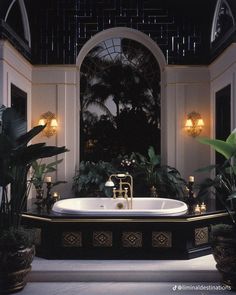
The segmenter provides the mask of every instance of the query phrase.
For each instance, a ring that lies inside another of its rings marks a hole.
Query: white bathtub
[[[121,198],[114,199],[112,198],[71,198],[69,199],[64,199],[57,202],[53,205],[52,211],[57,213],[68,214],[79,216],[149,216],[176,216],[185,214],[187,211],[187,206],[184,202],[177,200],[165,198],[133,198],[133,209],[127,209],[127,203],[125,199]],[[123,207],[120,210],[119,207]]]

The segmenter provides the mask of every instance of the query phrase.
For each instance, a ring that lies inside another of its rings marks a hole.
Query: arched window
[[[160,68],[158,62],[149,49],[140,43],[131,39],[118,37],[112,37],[99,43],[90,50],[84,59],[80,71],[80,105],[81,109],[80,120],[80,159],[97,161],[102,160],[110,161],[120,154],[128,154],[135,152],[145,153],[149,146],[154,146],[156,151],[160,154]]]
[[[5,16],[4,21],[9,24],[16,33],[24,40],[28,43],[29,47],[31,47],[31,37],[29,24],[28,17],[25,5],[24,0],[12,0],[8,8]]]
[[[215,10],[212,27],[211,36],[211,42],[213,42],[222,37],[235,25],[235,20],[230,7],[227,1],[225,0],[218,0]]]

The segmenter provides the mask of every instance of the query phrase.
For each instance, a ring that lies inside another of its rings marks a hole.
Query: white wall
[[[222,55],[209,66],[165,66],[163,70],[162,85],[162,144],[163,158],[166,163],[179,169],[184,177],[194,174],[197,180],[204,178],[203,174],[197,175],[194,171],[198,168],[208,165],[211,160],[209,147],[198,143],[195,139],[186,134],[184,127],[185,120],[189,112],[194,111],[201,113],[205,123],[202,136],[214,136],[214,99],[215,93],[226,85],[231,84],[232,98],[232,129],[236,127],[236,44],[232,44]],[[0,41],[0,104],[10,105],[10,86],[12,82],[18,87],[26,92],[28,96],[28,109],[29,127],[37,125],[40,115],[45,112],[50,111],[57,115],[59,126],[57,135],[49,138],[39,136],[36,141],[45,141],[49,144],[60,146],[64,145],[71,151],[62,156],[64,160],[58,171],[57,179],[69,181],[66,186],[57,187],[64,197],[71,196],[71,187],[79,152],[79,107],[78,103],[79,79],[79,66],[32,66],[6,41]]]
[[[32,67],[30,63],[22,57],[8,41],[0,40],[0,105],[4,104],[6,106],[11,106],[11,84],[13,84],[27,93],[27,113],[28,119],[29,125],[28,123],[28,128],[30,128],[31,114],[31,94],[32,72]]]
[[[188,135],[184,129],[184,126],[188,113],[195,111],[200,113],[205,123],[201,136],[210,136],[210,82],[209,71],[206,66],[167,66],[165,73],[165,92],[166,106],[163,111],[162,116],[165,118],[162,127],[166,133],[166,147],[165,160],[168,165],[175,167],[181,172],[182,176],[187,179],[189,175],[195,175],[197,181],[202,179],[207,175],[201,174],[196,174],[194,170],[209,165],[209,148],[206,146],[201,144],[194,138]]]
[[[231,131],[236,127],[236,43],[232,43],[209,67],[211,84],[211,99],[212,121],[212,126],[215,126],[215,112],[214,114],[215,106],[215,96],[217,92],[226,86],[230,84],[231,86]],[[216,129],[212,128],[212,137],[213,137]],[[212,151],[212,163],[214,160],[214,154]]]
[[[41,115],[48,111],[55,113],[58,121],[58,127],[57,134],[49,138],[39,135],[36,141],[45,142],[49,145],[66,146],[70,151],[62,155],[58,155],[58,159],[64,158],[64,160],[58,167],[57,175],[52,175],[54,179],[61,180],[65,180],[69,183],[61,185],[55,188],[55,190],[59,191],[63,197],[67,197],[71,196],[72,179],[75,172],[75,168],[77,149],[77,141],[78,143],[77,135],[79,128],[77,124],[77,117],[78,115],[76,103],[77,103],[76,96],[76,66],[34,66],[32,74],[33,83],[32,86],[32,126],[36,126]]]

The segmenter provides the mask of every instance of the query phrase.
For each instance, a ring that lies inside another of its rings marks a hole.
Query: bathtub
[[[71,198],[69,199],[64,199],[57,202],[52,206],[52,211],[58,213],[79,216],[149,216],[177,216],[182,215],[186,213],[188,209],[187,205],[184,202],[177,200],[165,198],[133,198],[133,209],[127,209],[127,201],[122,198],[115,198],[117,199],[109,198]]]

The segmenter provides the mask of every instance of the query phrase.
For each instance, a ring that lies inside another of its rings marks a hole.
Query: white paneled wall
[[[60,164],[57,175],[52,176],[57,178],[57,180],[66,180],[68,184],[54,188],[67,197],[71,195],[72,178],[73,178],[75,171],[77,144],[77,132],[80,128],[77,124],[77,119],[78,113],[76,105],[76,66],[34,66],[32,76],[33,77],[32,90],[33,95],[32,102],[32,125],[36,125],[39,119],[40,115],[48,111],[55,113],[58,120],[58,131],[56,135],[49,138],[45,138],[40,135],[37,140],[46,141],[48,145],[66,146],[71,151],[57,157],[65,160]]]
[[[197,180],[201,179],[206,176],[202,174],[195,174],[195,170],[209,164],[209,157],[210,153],[208,147],[201,144],[195,139],[186,134],[184,127],[185,121],[188,114],[193,111],[199,112],[203,117],[205,124],[202,134],[204,136],[210,136],[210,130],[209,120],[210,116],[210,86],[209,71],[207,67],[203,66],[167,66],[165,74],[165,82],[166,98],[166,110],[164,122],[167,126],[166,135],[166,142],[167,156],[166,160],[167,164],[176,167],[186,179],[190,175],[195,175]]]
[[[215,127],[214,116],[214,112],[215,106],[214,101],[216,92],[217,92],[226,86],[230,84],[231,86],[231,129],[236,128],[236,43],[233,43],[222,53],[220,57],[215,60],[209,67],[210,72],[211,88],[211,99],[212,121],[212,137],[215,132],[214,125]],[[214,156],[212,153],[212,160],[214,160]]]
[[[195,139],[187,135],[184,129],[184,125],[187,114],[192,111],[200,112],[206,124],[201,135],[211,137],[214,133],[214,101],[215,93],[227,85],[231,83],[232,111],[232,129],[236,127],[236,43],[227,48],[210,66],[162,66],[162,162],[178,168],[186,179],[192,173],[200,180],[206,175],[201,174],[197,175],[194,171],[198,168],[208,165],[213,160],[209,147],[201,144]],[[60,164],[57,175],[53,176],[59,180],[65,180],[69,182],[57,189],[66,197],[71,196],[71,187],[76,165],[79,159],[79,70],[77,65],[69,66],[65,65],[51,66],[33,66],[28,62],[6,41],[0,41],[0,104],[10,105],[10,88],[11,82],[28,94],[28,110],[29,128],[37,125],[40,114],[50,111],[56,114],[59,126],[57,135],[50,138],[39,136],[36,141],[45,141],[50,145],[65,146],[71,151],[62,156],[65,160]]]
[[[27,93],[27,106],[29,122],[28,127],[30,127],[31,115],[31,94],[32,86],[31,88],[32,82],[32,65],[21,56],[11,45],[8,41],[0,40],[0,105],[11,106],[11,84],[13,84]]]

